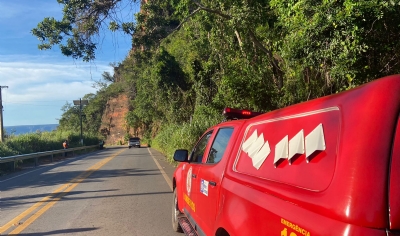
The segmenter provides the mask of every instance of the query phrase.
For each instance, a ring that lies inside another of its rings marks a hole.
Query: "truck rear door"
[[[196,214],[198,215],[199,224],[201,225],[205,235],[215,235],[214,228],[218,209],[220,188],[226,165],[230,152],[233,146],[235,134],[233,134],[235,130],[234,128],[235,124],[227,124],[214,130],[215,134],[213,137],[211,147],[208,153],[203,160],[202,168],[199,170],[198,175],[200,186],[200,191],[197,197],[197,202],[198,206]]]

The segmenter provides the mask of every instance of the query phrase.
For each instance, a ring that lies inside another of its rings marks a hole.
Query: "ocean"
[[[51,131],[55,130],[58,126],[58,124],[46,124],[42,125],[30,125],[10,126],[4,126],[4,129],[5,133],[9,135],[12,134],[16,135],[30,133],[34,133],[38,131],[42,132],[47,131]]]

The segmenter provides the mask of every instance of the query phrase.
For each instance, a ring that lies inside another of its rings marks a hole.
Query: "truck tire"
[[[175,187],[173,194],[172,214],[172,226],[174,231],[176,232],[180,232],[182,233],[183,231],[180,225],[179,224],[178,218],[182,216],[182,214],[179,209],[178,206],[177,190]]]

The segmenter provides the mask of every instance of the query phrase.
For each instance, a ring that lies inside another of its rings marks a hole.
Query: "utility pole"
[[[2,93],[1,93],[3,88],[8,88],[8,86],[0,86],[0,142],[4,142],[4,134],[3,130],[4,132],[3,125],[3,112],[2,97]]]
[[[88,100],[82,100],[81,98],[78,100],[73,100],[74,105],[79,105],[79,109],[80,123],[80,133],[81,145],[83,145],[83,137],[82,120],[82,111],[83,105],[87,105],[88,104]]]

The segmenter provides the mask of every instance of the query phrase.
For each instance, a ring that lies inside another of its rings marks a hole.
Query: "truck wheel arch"
[[[181,188],[177,186],[177,182],[176,177],[173,177],[172,183],[173,187],[172,191],[175,191],[176,189],[176,193],[178,202],[178,207],[181,211],[183,209],[182,196],[182,190]],[[177,175],[180,176],[180,175],[181,174]]]
[[[218,228],[218,230],[216,232],[215,236],[229,236],[229,233],[223,228]]]

